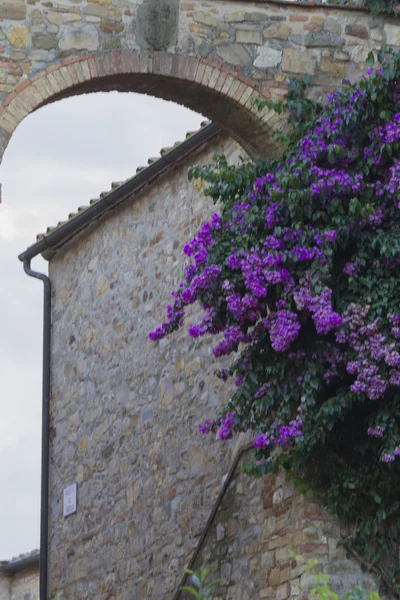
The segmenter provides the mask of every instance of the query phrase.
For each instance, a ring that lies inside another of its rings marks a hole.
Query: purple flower
[[[257,448],[266,448],[271,443],[269,438],[266,434],[262,433],[261,432],[253,442],[253,446]]]

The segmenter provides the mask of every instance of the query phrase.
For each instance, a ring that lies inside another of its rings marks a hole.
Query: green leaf
[[[193,588],[189,586],[184,586],[179,589],[182,591],[184,591],[189,593],[193,596],[199,600],[202,600],[202,598],[200,594]]]

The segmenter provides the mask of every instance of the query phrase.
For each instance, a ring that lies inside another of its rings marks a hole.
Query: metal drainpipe
[[[51,357],[50,352],[51,328],[51,283],[49,278],[45,274],[34,271],[30,268],[31,259],[27,259],[23,261],[24,272],[29,276],[41,280],[44,286],[43,307],[43,350],[42,383],[42,430],[41,453],[41,501],[40,524],[40,571],[39,580],[40,600],[47,600],[48,560],[48,509],[49,503],[48,499],[49,489],[49,416],[50,394],[50,361]]]

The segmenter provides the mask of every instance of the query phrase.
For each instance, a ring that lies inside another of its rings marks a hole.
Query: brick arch
[[[111,51],[94,54],[86,54],[68,58],[51,66],[20,83],[4,100],[0,107],[0,161],[15,129],[26,116],[44,105],[70,96],[101,91],[132,91],[151,95],[176,102],[202,114],[219,124],[233,136],[252,157],[266,157],[276,153],[277,147],[272,135],[279,127],[280,122],[275,113],[267,109],[259,110],[254,103],[261,95],[251,80],[219,63],[202,58],[152,51],[139,52],[133,51]]]

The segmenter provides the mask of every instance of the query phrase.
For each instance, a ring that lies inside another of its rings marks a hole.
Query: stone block
[[[103,20],[104,21],[101,21],[99,26],[102,31],[107,34],[121,33],[124,29],[125,27],[123,23],[119,22]]]
[[[321,60],[319,67],[322,72],[333,77],[345,77],[345,65],[341,62],[337,62],[330,60]]]
[[[278,569],[272,569],[268,577],[268,582],[269,586],[276,586],[280,585],[281,580],[280,579],[280,570]]]
[[[25,25],[13,25],[7,32],[6,36],[11,45],[18,47],[23,47],[26,45],[29,35],[29,31]]]
[[[282,51],[264,46],[259,49],[258,54],[254,62],[254,66],[261,69],[264,69],[278,66],[281,62],[282,58]]]
[[[363,63],[366,61],[370,51],[371,50],[367,47],[359,46],[355,46],[351,54],[351,60],[355,63]]]
[[[32,36],[32,43],[34,48],[45,50],[51,50],[57,48],[58,43],[56,34],[52,33],[37,33]]]
[[[346,62],[349,61],[349,57],[348,53],[341,51],[335,51],[334,54],[334,59],[340,61]]]
[[[290,73],[300,73],[313,75],[315,73],[316,65],[316,59],[313,57],[305,50],[293,48],[284,48],[282,60],[282,71]]]
[[[240,44],[249,44],[262,45],[263,43],[263,39],[260,31],[255,30],[251,30],[239,29],[236,32],[236,42]]]
[[[220,58],[230,64],[237,66],[249,66],[253,63],[250,55],[248,51],[243,46],[239,44],[230,43],[225,45],[220,45],[217,50],[217,53]]]
[[[268,39],[272,38],[273,39],[279,39],[284,40],[288,39],[291,33],[291,28],[288,24],[280,22],[282,23],[273,23],[267,27],[263,30],[263,34],[264,38]]]
[[[315,47],[343,47],[345,44],[345,40],[341,36],[337,34],[332,32],[322,31],[312,31],[307,34],[305,41],[305,46],[310,48]]]
[[[269,16],[267,13],[257,12],[246,12],[245,15],[245,21],[253,22],[258,23],[263,22],[267,20]]]
[[[22,20],[26,18],[27,11],[25,3],[17,0],[3,0],[3,2],[0,2],[0,19],[18,20]]]
[[[46,19],[52,24],[57,25],[57,26],[61,24],[63,20],[63,16],[61,13],[57,12],[49,11],[46,15]]]
[[[276,600],[285,600],[290,597],[290,587],[287,583],[283,583],[285,584],[279,586],[276,592]]]
[[[386,35],[386,41],[388,45],[400,47],[400,28],[398,25],[388,24],[388,23],[384,25],[384,32]],[[1,10],[0,13],[1,15]]]
[[[381,31],[377,29],[373,29],[370,33],[371,39],[375,41],[379,41],[379,42],[383,40],[383,37]]]
[[[122,16],[121,10],[117,8],[94,4],[88,4],[82,9],[82,13],[85,15],[97,16],[103,19],[114,21],[120,21]]]
[[[232,12],[234,13],[229,13],[224,15],[224,21],[230,23],[238,22],[242,22],[245,21],[245,13],[243,12]]]
[[[340,21],[338,19],[331,16],[329,16],[325,19],[324,24],[324,30],[328,32],[332,32],[338,34],[342,33],[342,25]]]
[[[217,19],[208,11],[202,11],[198,10],[200,11],[194,11],[193,15],[193,19],[197,22],[206,25],[215,27],[216,25],[217,27]]]
[[[66,25],[62,38],[59,43],[60,50],[64,51],[75,50],[87,50],[92,51],[97,50],[99,44],[98,35],[98,31],[95,25],[90,24],[86,24],[79,27],[72,25]]]
[[[357,37],[363,39],[369,39],[369,34],[368,29],[364,26],[359,24],[353,23],[355,24],[350,24],[346,25],[345,30],[346,35]]]
[[[323,25],[325,21],[325,17],[319,16],[312,16],[310,20],[310,22],[314,24]]]

